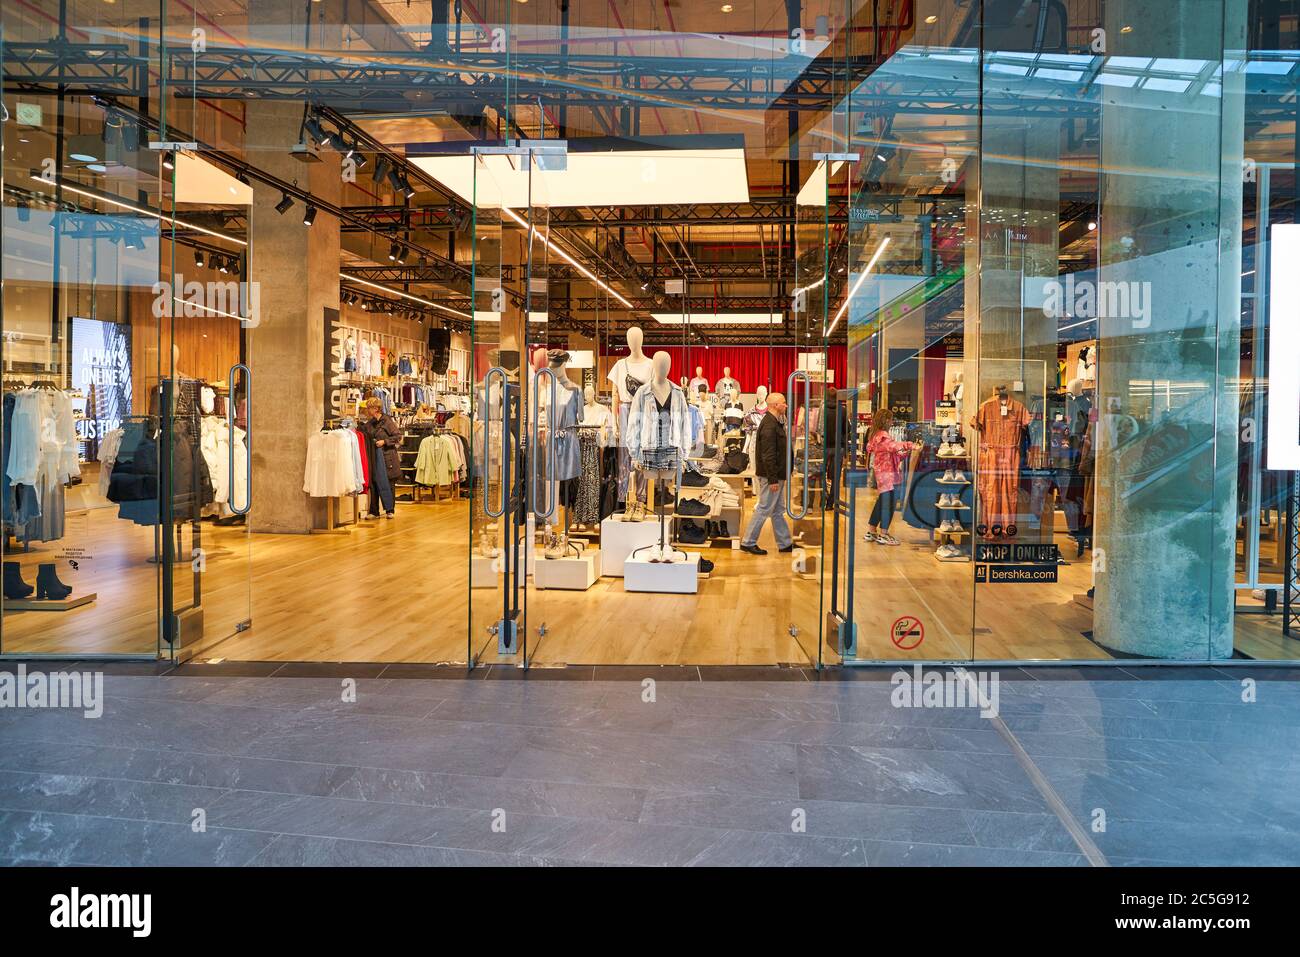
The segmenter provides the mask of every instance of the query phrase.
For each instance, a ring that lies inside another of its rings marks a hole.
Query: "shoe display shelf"
[[[692,520],[701,524],[726,522],[730,535],[710,535],[704,542],[696,543],[677,541],[673,543],[685,548],[738,547],[745,525],[747,512],[746,479],[750,477],[744,474],[719,474],[718,478],[724,480],[739,501],[738,505],[721,507],[718,515],[689,515],[678,512],[676,517],[686,520]],[[708,486],[690,486],[684,485],[676,490],[676,500],[701,500],[701,494],[707,491]],[[674,514],[674,509],[670,504],[669,515]]]
[[[941,492],[935,505],[942,521],[956,522],[961,529],[945,531],[936,527],[933,539],[939,544],[934,554],[938,562],[971,562],[970,533],[968,514],[972,512],[972,507],[961,502],[962,491],[971,485],[970,474],[966,469],[947,467],[944,472],[954,472],[958,480],[942,479],[937,480],[938,484],[948,487],[953,491]],[[964,452],[959,455],[942,455],[937,457],[946,461],[957,459],[966,459],[968,455]],[[952,496],[957,504],[940,504],[948,496]]]

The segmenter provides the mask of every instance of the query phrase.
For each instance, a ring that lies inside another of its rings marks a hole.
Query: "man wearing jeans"
[[[784,514],[783,490],[787,477],[787,439],[784,421],[787,404],[784,395],[775,392],[767,397],[767,411],[760,423],[755,442],[755,472],[760,490],[758,502],[750,523],[743,536],[740,549],[751,554],[766,555],[766,551],[756,544],[765,522],[770,518],[779,552],[790,552],[793,547],[792,536]]]

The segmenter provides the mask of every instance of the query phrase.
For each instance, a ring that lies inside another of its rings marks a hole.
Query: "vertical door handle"
[[[542,483],[544,490],[543,501],[547,508],[539,512],[534,505],[533,512],[543,518],[551,515],[556,507],[558,494],[558,483],[554,490],[552,484],[545,476],[545,468],[549,466],[553,471],[555,462],[558,389],[558,381],[552,369],[546,368],[537,370],[534,380],[531,401],[532,440],[533,456],[532,472]],[[548,427],[547,454],[545,462],[539,462],[540,442],[538,399],[540,392],[540,382],[544,375],[550,380],[550,399],[547,410]],[[535,491],[536,485],[530,481],[530,485]]]
[[[251,445],[252,427],[252,381],[251,370],[247,364],[238,363],[230,367],[228,382],[227,420],[228,434],[228,476],[227,505],[233,514],[244,515],[251,509],[252,495]],[[243,508],[237,508],[233,503],[234,496],[235,404],[235,383],[236,375],[239,370],[243,370],[246,385],[245,402],[246,480],[244,503]]]
[[[483,480],[483,501],[485,514],[489,517],[496,518],[503,516],[507,506],[509,490],[509,465],[510,451],[507,425],[508,387],[507,373],[503,367],[492,367],[485,373],[483,381],[483,404],[486,409],[484,417],[483,452],[483,465],[481,473]],[[500,431],[501,452],[500,491],[500,506],[494,510],[490,500],[490,463],[492,416],[491,384],[494,375],[499,375],[501,388],[500,397],[501,412]]]
[[[810,379],[807,372],[802,370],[796,370],[790,373],[787,382],[787,390],[789,401],[788,408],[792,415],[795,384],[796,380],[802,381],[804,389],[803,403],[801,407],[804,413],[804,421],[802,433],[803,441],[803,477],[801,497],[801,511],[797,514],[792,510],[793,501],[791,486],[793,477],[794,447],[793,442],[787,442],[786,457],[786,465],[787,477],[785,493],[785,509],[787,516],[793,520],[801,520],[807,516],[809,504],[809,419]]]

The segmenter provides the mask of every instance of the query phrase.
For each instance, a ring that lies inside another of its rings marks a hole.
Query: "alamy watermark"
[[[178,272],[171,281],[161,280],[154,283],[152,289],[154,296],[152,311],[155,318],[202,318],[216,315],[239,319],[246,327],[257,327],[260,322],[260,282],[187,280]]]
[[[924,671],[921,665],[915,665],[909,670],[894,671],[890,682],[893,687],[890,699],[892,706],[898,708],[978,708],[982,718],[997,718],[999,711],[999,676],[998,672],[972,671],[964,669]]]
[[[1131,320],[1134,328],[1145,328],[1150,325],[1152,303],[1151,282],[1145,281],[1074,280],[1074,274],[1067,274],[1064,282],[1052,280],[1044,284],[1044,301],[1042,309],[1045,316],[1059,319],[1069,317],[1081,319],[1114,318]]]
[[[19,664],[15,672],[0,672],[0,708],[49,708],[81,710],[86,718],[99,718],[103,712],[103,672],[29,672],[25,664]]]

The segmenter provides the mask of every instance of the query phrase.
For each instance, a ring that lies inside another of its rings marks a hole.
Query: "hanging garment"
[[[38,442],[38,433],[24,434],[15,429],[15,411],[18,404],[17,396],[11,393],[5,395],[3,401],[3,449],[0,453],[0,503],[4,524],[12,529],[22,526],[40,514],[40,503],[34,485],[15,482],[10,477],[9,464],[14,461],[16,447],[23,444]],[[31,452],[23,451],[20,455],[27,456]]]
[[[715,386],[714,392],[726,398],[737,399],[740,394],[740,386],[737,380],[728,376],[719,379]]]
[[[980,405],[976,418],[976,425],[980,434],[979,457],[976,479],[980,505],[980,521],[985,524],[1013,525],[1017,521],[1021,460],[1021,437],[1031,420],[1027,408],[1017,400],[1008,398],[1003,402],[997,394]]]
[[[610,441],[613,421],[613,415],[610,409],[601,403],[597,402],[584,406],[582,414],[581,425],[585,427],[594,427],[598,430],[597,439],[600,449],[608,446]]]
[[[347,496],[361,490],[358,479],[356,433],[349,429],[336,429],[328,431],[313,433],[308,441],[303,491],[313,497],[338,497]]]
[[[98,460],[100,465],[98,480],[99,494],[103,497],[107,498],[111,474],[121,443],[123,433],[123,429],[118,428],[109,431],[103,438],[100,443]]]
[[[578,487],[574,505],[574,520],[579,523],[591,525],[598,523],[602,517],[600,512],[601,492],[601,473],[600,466],[601,450],[597,433],[590,430],[583,430],[579,435],[581,470],[578,480]]]
[[[552,439],[548,452],[549,459],[546,475],[549,480],[564,481],[578,477],[581,471],[579,446],[577,428],[582,406],[582,396],[580,390],[574,388],[569,390],[568,399],[561,398],[556,415],[556,434]]]
[[[708,380],[701,376],[695,376],[688,382],[688,389],[691,395],[699,396],[699,394],[708,392]]]

